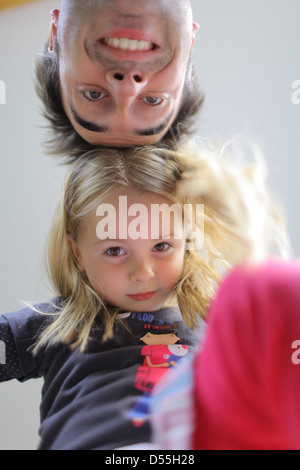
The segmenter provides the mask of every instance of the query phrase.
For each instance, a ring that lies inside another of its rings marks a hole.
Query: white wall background
[[[296,80],[300,81],[300,0],[192,0],[195,20],[199,22],[201,28],[197,36],[195,59],[198,72],[206,97],[205,105],[199,121],[199,134],[206,136],[215,135],[223,137],[234,136],[238,134],[255,139],[261,146],[266,156],[269,167],[269,182],[272,189],[279,197],[285,207],[288,226],[294,253],[300,256],[300,203],[299,190],[300,164],[300,91],[298,91],[298,104],[292,103],[292,85]]]
[[[292,103],[292,83],[300,78],[300,26],[300,0],[192,0],[195,19],[200,25],[194,52],[194,57],[206,99],[199,121],[198,132],[200,136],[234,137],[239,134],[253,138],[260,144],[268,159],[270,185],[285,206],[288,224],[295,255],[300,256],[300,222],[298,218],[300,208],[298,182],[300,171],[300,104]],[[48,34],[50,9],[60,6],[59,0],[40,0],[39,2],[0,12],[0,78],[6,85],[6,104],[0,104],[0,261],[0,314],[21,308],[21,300],[40,300],[52,294],[41,266],[45,238],[49,227],[64,171],[55,160],[42,154],[43,131],[38,127],[44,123],[39,113],[39,105],[33,86],[35,56]],[[0,385],[0,450],[36,449],[38,441],[40,380],[22,384],[11,382]]]

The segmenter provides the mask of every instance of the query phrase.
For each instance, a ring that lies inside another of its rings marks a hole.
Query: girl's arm
[[[43,328],[52,320],[52,316],[41,314],[39,311],[50,313],[54,312],[59,299],[54,299],[53,301],[38,305],[34,309],[29,306],[17,311],[6,314],[0,315],[0,382],[13,379],[17,379],[22,382],[32,378],[40,378],[47,365],[44,363],[46,355],[42,352],[34,355],[33,350],[39,335]]]
[[[0,316],[0,382],[9,380],[23,376],[22,368],[19,360],[17,350],[12,332],[8,322],[4,317]]]

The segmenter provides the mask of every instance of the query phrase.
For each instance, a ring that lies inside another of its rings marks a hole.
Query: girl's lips
[[[148,292],[136,294],[129,295],[129,297],[137,301],[143,301],[148,300],[157,292],[155,291],[151,292]]]

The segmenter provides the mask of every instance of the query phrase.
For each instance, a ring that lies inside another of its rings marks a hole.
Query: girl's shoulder
[[[22,377],[22,381],[26,380],[33,377],[39,377],[41,374],[41,358],[37,355],[33,355],[33,350],[36,344],[41,331],[54,320],[59,306],[62,300],[57,297],[50,301],[37,304],[31,306],[29,305],[20,310],[1,315],[0,322],[8,328],[10,336],[14,342],[16,353],[20,363],[23,372]]]
[[[59,306],[61,302],[61,298],[57,297],[49,301],[37,304],[27,305],[22,309],[2,315],[8,322],[15,338],[15,340],[24,340],[27,338],[33,338],[37,332],[38,334],[45,323],[45,326],[51,322],[56,316]]]

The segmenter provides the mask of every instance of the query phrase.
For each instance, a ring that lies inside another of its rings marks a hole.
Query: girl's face
[[[156,311],[164,305],[182,274],[185,249],[185,239],[182,227],[182,214],[180,209],[172,211],[172,202],[168,199],[154,193],[141,193],[129,188],[117,190],[109,199],[87,215],[79,225],[77,240],[68,239],[78,263],[79,269],[84,270],[94,290],[108,303],[128,311]],[[157,216],[158,208],[164,211],[162,217]]]

